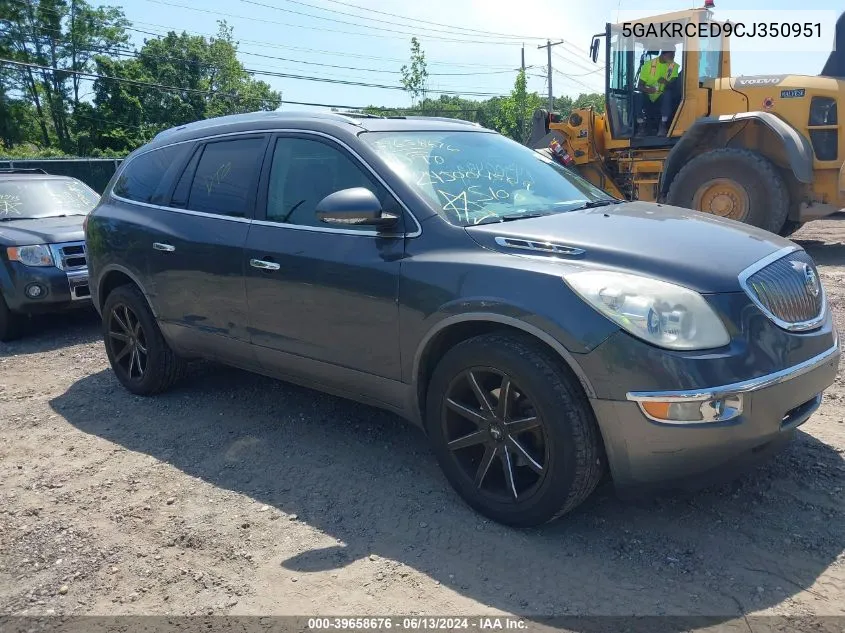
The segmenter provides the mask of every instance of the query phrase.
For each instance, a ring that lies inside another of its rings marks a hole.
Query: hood
[[[84,241],[85,237],[82,226],[85,215],[32,219],[26,219],[0,222],[0,245],[7,246],[18,246],[36,244],[44,244],[79,241]]]
[[[517,256],[538,256],[554,259],[562,256],[513,248],[497,243],[496,237],[536,240],[584,250],[583,254],[565,257],[565,261],[596,265],[634,272],[676,283],[704,293],[739,292],[738,274],[752,264],[793,243],[772,233],[741,223],[681,208],[645,202],[632,202],[611,206],[467,228],[469,235],[482,246]]]

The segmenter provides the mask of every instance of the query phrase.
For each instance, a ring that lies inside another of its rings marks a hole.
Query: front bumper
[[[592,403],[602,432],[614,482],[621,491],[633,491],[639,488],[695,488],[729,478],[757,464],[786,443],[794,434],[796,428],[808,419],[821,403],[822,392],[834,382],[838,369],[840,351],[838,341],[829,349],[806,361],[784,370],[743,382],[713,388],[684,391],[628,393],[628,401],[593,399]],[[638,403],[651,397],[689,399],[730,396],[739,394],[743,397],[743,407],[740,415],[728,421],[677,425],[656,422],[645,415]]]
[[[68,308],[82,307],[90,304],[89,277],[87,268],[68,270],[61,270],[55,267],[29,267],[16,262],[6,262],[9,274],[2,285],[3,296],[12,311],[22,313],[39,313],[56,311]],[[26,289],[36,284],[41,290],[40,295],[34,298],[27,295]]]

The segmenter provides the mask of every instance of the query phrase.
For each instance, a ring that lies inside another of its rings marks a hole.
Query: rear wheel
[[[519,527],[539,525],[564,514],[584,501],[596,487],[603,473],[603,454],[598,430],[590,407],[578,383],[555,357],[526,339],[502,334],[489,334],[470,339],[452,348],[439,362],[428,389],[426,423],[439,462],[450,483],[468,504],[482,514],[498,522]]]
[[[731,149],[719,149],[696,156],[681,169],[672,181],[667,198],[669,204],[689,208],[742,222],[777,233],[783,228],[789,211],[789,197],[787,187],[773,165],[766,158],[749,150]]]
[[[106,351],[114,373],[126,389],[138,395],[150,395],[164,391],[173,385],[183,373],[185,362],[174,353],[164,339],[145,298],[135,286],[125,285],[117,288],[108,295],[103,310],[103,332]]]
[[[0,341],[6,342],[11,341],[19,337],[21,333],[23,325],[23,316],[10,310],[4,299],[0,296]]]

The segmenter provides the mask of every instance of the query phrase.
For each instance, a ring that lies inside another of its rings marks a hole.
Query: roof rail
[[[410,120],[425,120],[456,123],[477,127],[482,127],[480,123],[468,121],[461,119],[448,117],[430,116],[419,115],[417,116],[387,117],[390,118],[402,118]]]
[[[38,168],[18,168],[0,168],[0,174],[20,173],[21,174],[49,174],[44,169]]]

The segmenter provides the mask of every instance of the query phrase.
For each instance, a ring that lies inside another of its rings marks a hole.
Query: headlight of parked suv
[[[28,266],[51,266],[55,264],[48,245],[26,245],[28,246],[12,247],[7,248],[7,254],[10,261],[17,261]]]
[[[720,347],[729,344],[730,338],[721,320],[698,292],[670,283],[630,274],[608,271],[581,271],[564,275],[564,279],[575,292],[597,310],[615,322],[631,334],[649,343],[664,348],[679,350],[696,350]]]

